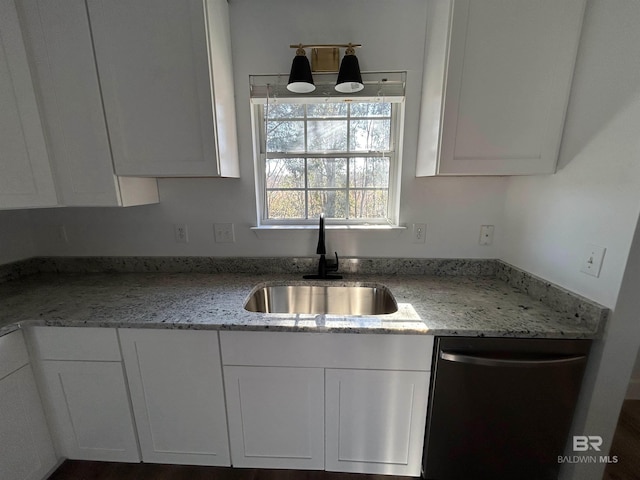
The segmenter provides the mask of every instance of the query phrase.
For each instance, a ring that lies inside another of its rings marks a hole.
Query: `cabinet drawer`
[[[412,370],[429,371],[433,347],[433,337],[424,335],[339,334],[304,333],[288,332],[234,332],[220,332],[223,365],[287,366],[306,367]]]
[[[18,330],[6,335],[0,337],[0,379],[15,371],[29,362],[28,352],[27,351],[22,332]]]
[[[83,360],[104,361],[122,361],[115,328],[56,327],[35,327],[29,330],[29,339],[35,353],[40,360],[74,360],[79,361]]]

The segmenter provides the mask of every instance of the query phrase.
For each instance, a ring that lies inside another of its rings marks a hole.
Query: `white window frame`
[[[326,98],[292,97],[275,99],[271,98],[251,98],[251,115],[256,195],[257,219],[257,227],[306,227],[317,224],[318,218],[300,219],[266,219],[266,187],[265,183],[266,147],[265,128],[263,110],[268,101],[269,106],[280,103],[313,104],[344,102],[362,103],[371,102],[392,103],[391,122],[390,155],[387,219],[326,219],[327,225],[362,226],[369,226],[376,227],[385,226],[398,227],[399,217],[400,193],[402,166],[402,152],[404,128],[404,112],[405,100],[403,96],[391,97],[336,97]],[[345,153],[344,157],[360,157],[367,156],[368,152]],[[297,158],[301,156],[300,152],[284,153]],[[373,151],[368,154],[374,156],[381,153]],[[332,158],[337,156],[334,151],[328,156]]]

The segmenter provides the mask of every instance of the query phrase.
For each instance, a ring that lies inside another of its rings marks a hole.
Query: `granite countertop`
[[[244,311],[243,304],[255,286],[265,284],[308,283],[295,274],[179,273],[40,273],[0,284],[0,335],[27,325],[200,329],[412,334],[512,337],[595,338],[601,335],[608,310],[581,298],[574,310],[554,309],[497,277],[347,274],[343,281],[334,281],[330,285],[383,284],[389,288],[398,302],[399,310],[395,314],[349,317],[329,315],[262,314]]]

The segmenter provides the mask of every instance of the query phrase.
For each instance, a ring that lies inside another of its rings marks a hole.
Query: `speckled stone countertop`
[[[262,314],[245,311],[243,307],[245,301],[256,286],[267,284],[314,283],[301,280],[298,274],[178,273],[40,273],[0,284],[0,334],[28,325],[243,330],[296,331],[450,335],[508,337],[595,338],[600,337],[608,313],[607,309],[581,298],[575,311],[561,311],[548,306],[497,276],[473,276],[378,275],[346,274],[344,280],[334,282],[330,285],[381,284],[389,288],[398,302],[399,310],[395,314],[351,317],[327,315]]]

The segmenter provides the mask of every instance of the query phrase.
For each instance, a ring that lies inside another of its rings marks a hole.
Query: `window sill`
[[[382,231],[407,230],[407,226],[379,225],[372,224],[370,225],[335,225],[325,224],[325,229],[330,230],[345,230],[368,231]],[[313,225],[266,225],[249,227],[251,230],[260,231],[271,231],[294,230],[318,230],[319,226],[315,224]]]
[[[259,239],[272,239],[280,234],[287,235],[291,232],[309,232],[318,231],[319,225],[263,225],[261,226],[254,226],[250,228]],[[325,230],[340,231],[369,232],[393,232],[400,233],[408,228],[405,226],[377,225],[325,225]]]

